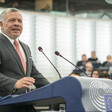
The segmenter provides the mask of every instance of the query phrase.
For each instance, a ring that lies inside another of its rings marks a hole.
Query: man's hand
[[[22,78],[16,82],[15,87],[15,89],[18,89],[26,87],[26,88],[30,88],[30,85],[33,85],[35,83],[35,79],[31,77],[26,77]]]

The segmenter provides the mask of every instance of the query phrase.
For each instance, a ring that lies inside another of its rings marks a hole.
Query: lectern
[[[9,108],[9,112],[17,112],[14,109],[15,106],[30,105],[34,105],[43,106],[51,104],[55,104],[60,103],[60,104],[65,103],[66,105],[66,112],[81,112],[92,111],[96,111],[98,112],[106,110],[104,94],[112,94],[112,88],[111,90],[112,81],[108,79],[89,78],[87,77],[75,77],[67,76],[46,86],[40,88],[24,94],[16,96],[17,95],[10,95],[5,97],[1,97],[0,100],[0,108],[7,107],[5,108]]]

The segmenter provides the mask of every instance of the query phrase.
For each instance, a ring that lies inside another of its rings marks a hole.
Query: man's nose
[[[15,20],[14,25],[18,25],[16,26],[20,25],[19,21],[17,20]]]

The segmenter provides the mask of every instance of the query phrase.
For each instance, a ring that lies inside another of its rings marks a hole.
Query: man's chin
[[[9,38],[13,39],[17,39],[20,35],[13,35]]]

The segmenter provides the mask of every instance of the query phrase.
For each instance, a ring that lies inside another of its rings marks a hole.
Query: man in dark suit
[[[85,67],[86,61],[87,63],[87,58],[86,54],[82,54],[82,60],[77,62],[77,66],[80,67]]]
[[[31,85],[35,85],[37,89],[38,88],[46,85],[49,84],[48,80],[37,70],[32,60],[31,52],[30,51],[29,47],[18,39],[18,38],[21,34],[23,29],[22,15],[21,15],[20,11],[14,8],[9,8],[7,9],[1,13],[0,18],[1,33],[0,36],[0,96],[6,96],[12,94],[21,94],[25,93],[29,91]],[[34,112],[36,111],[32,108],[34,107],[21,107],[21,112]],[[15,43],[14,45],[15,40],[18,44],[19,48],[16,48]],[[17,49],[19,49],[19,53],[18,53]],[[21,52],[21,56],[18,54]],[[0,107],[0,111],[5,112],[1,110],[1,108]],[[7,112],[9,112],[8,110]]]
[[[94,63],[94,62],[98,62],[99,61],[97,57],[96,56],[96,52],[94,51],[91,52],[91,57],[87,59],[89,60],[87,61],[90,61]]]
[[[108,54],[107,59],[105,62],[104,61],[102,65],[105,67],[111,67],[112,65],[112,59],[110,54],[109,56]]]

